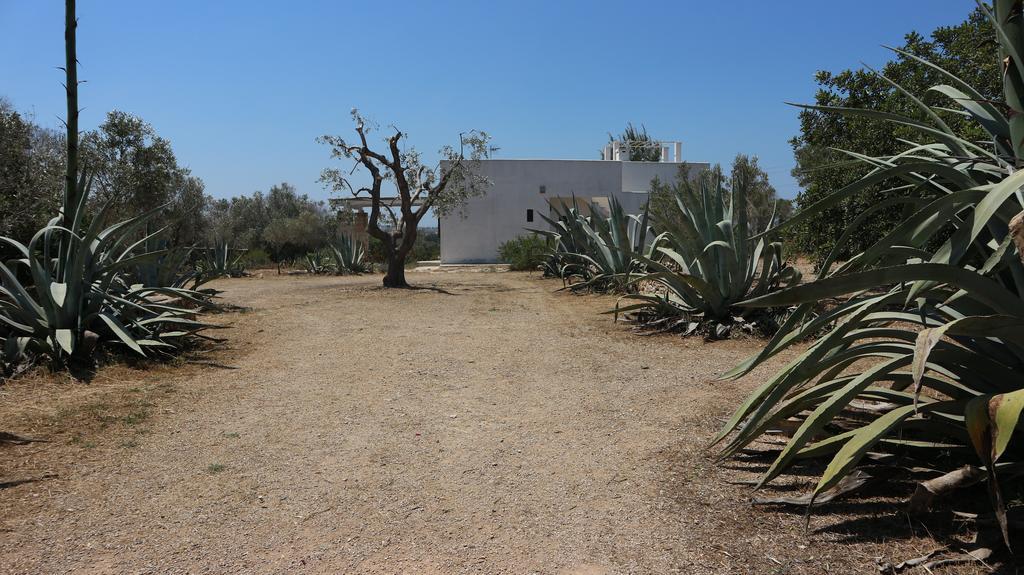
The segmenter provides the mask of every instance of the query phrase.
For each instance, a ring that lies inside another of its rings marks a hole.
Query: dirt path
[[[695,573],[827,573],[872,572],[874,556],[928,550],[933,543],[909,533],[886,546],[827,527],[845,522],[842,517],[821,520],[817,533],[805,537],[799,516],[751,510],[747,488],[725,483],[748,475],[712,464],[701,450],[729,410],[755,380],[721,383],[713,378],[755,348],[756,342],[705,343],[677,338],[640,338],[598,314],[610,300],[551,293],[555,285],[517,273],[414,274],[411,280],[447,291],[387,292],[376,288],[379,278],[267,278],[222,282],[226,299],[254,310],[220,318],[235,324],[222,367],[120,373],[87,387],[138,390],[148,398],[144,425],[131,427],[126,415],[87,440],[0,447],[0,478],[56,476],[1,490],[0,572],[11,573]],[[32,436],[47,430],[25,414],[33,389],[11,384],[4,399],[5,429]],[[174,392],[154,396],[162,384]]]

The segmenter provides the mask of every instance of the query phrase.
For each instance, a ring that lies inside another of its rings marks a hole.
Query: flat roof
[[[328,198],[329,204],[333,206],[338,205],[343,205],[350,208],[368,208],[372,207],[373,201],[371,197],[362,197],[336,198]],[[401,205],[401,199],[397,196],[381,196],[381,203],[390,207],[397,207]],[[414,206],[419,205],[423,202],[414,202]]]
[[[645,165],[652,164],[674,165],[691,164],[706,164],[710,165],[710,162],[702,161],[692,161],[688,160],[681,162],[664,162],[660,161],[656,162],[624,160],[585,159],[553,158],[483,158],[475,161],[488,162],[504,162],[527,161],[573,162],[599,162],[631,164],[641,164]],[[442,160],[442,162],[447,162],[450,160]]]

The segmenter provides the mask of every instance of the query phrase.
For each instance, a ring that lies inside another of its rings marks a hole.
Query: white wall
[[[677,163],[643,162],[629,162],[622,162],[622,191],[650,191],[650,181],[656,177],[663,183],[668,184],[676,180],[681,164]],[[691,174],[709,164],[689,164]]]
[[[621,192],[648,191],[651,179],[657,175],[664,183],[675,180],[679,163],[625,162],[593,160],[482,160],[479,169],[494,183],[485,196],[470,199],[464,211],[465,217],[454,214],[439,219],[442,263],[490,263],[498,261],[498,246],[505,241],[529,233],[525,228],[548,229],[548,225],[538,216],[550,214],[546,198],[575,196],[581,198],[617,196],[629,213],[639,213],[647,195]],[[528,209],[534,210],[534,222],[527,222]],[[545,194],[540,193],[540,186],[545,186]]]

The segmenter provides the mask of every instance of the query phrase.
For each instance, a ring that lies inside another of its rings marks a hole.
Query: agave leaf
[[[1009,294],[996,282],[967,269],[941,264],[921,263],[875,269],[846,275],[829,277],[813,283],[796,286],[739,303],[751,307],[767,307],[798,304],[847,294],[879,286],[889,285],[907,281],[928,280],[946,283],[968,290],[978,300],[997,312],[1013,315],[1024,315],[1024,303],[1018,298]]]
[[[73,353],[74,347],[74,332],[70,329],[62,328],[54,329],[54,338],[62,350],[69,354]]]
[[[812,496],[811,503],[821,494],[831,488],[848,475],[872,447],[895,428],[918,412],[918,407],[912,404],[903,406],[892,410],[877,418],[869,424],[858,429],[852,433],[832,459],[815,488]],[[950,406],[955,402],[935,402],[920,407],[922,411],[932,410]]]
[[[965,424],[976,452],[985,466],[988,477],[989,490],[1005,543],[1011,549],[1006,509],[996,470],[996,463],[1006,450],[1012,437],[1020,422],[1020,415],[1024,407],[1024,388],[1009,393],[983,396],[970,401],[965,409]]]
[[[138,343],[125,326],[116,317],[102,311],[99,316],[102,320],[120,340],[130,348],[145,357],[145,353]]]
[[[796,453],[837,414],[846,407],[847,402],[876,380],[886,375],[890,372],[909,363],[909,359],[904,357],[898,357],[877,364],[858,375],[835,394],[821,404],[808,416],[780,454],[759,482],[759,486],[763,485],[778,476],[792,460]]]

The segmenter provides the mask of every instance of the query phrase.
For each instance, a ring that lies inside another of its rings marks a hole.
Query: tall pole
[[[67,112],[66,124],[67,130],[67,160],[66,165],[64,208],[62,216],[62,223],[65,227],[69,227],[78,202],[78,162],[79,158],[78,103],[77,59],[76,54],[76,32],[77,24],[75,0],[66,0],[65,34],[66,56],[65,70],[66,74]]]

